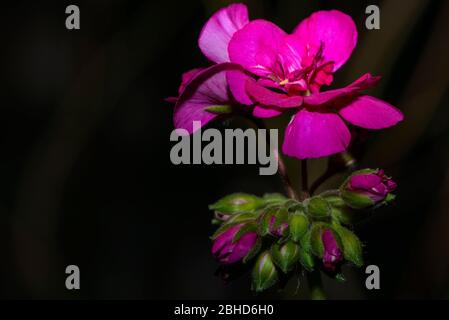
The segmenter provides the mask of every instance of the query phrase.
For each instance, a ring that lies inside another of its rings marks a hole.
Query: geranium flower
[[[242,73],[241,67],[229,63],[228,48],[228,44],[235,32],[244,27],[249,22],[247,6],[241,4],[232,4],[215,13],[207,22],[204,26],[200,34],[198,43],[201,50],[206,57],[217,65],[207,68],[199,68],[191,70],[183,74],[181,84],[178,91],[179,97],[171,97],[165,100],[175,104],[174,123],[176,129],[185,129],[190,133],[194,133],[193,122],[200,120],[202,127],[220,115],[218,113],[211,111],[211,107],[216,109],[220,107],[234,104],[237,102],[233,98],[228,85],[226,73],[231,72],[238,74]]]
[[[244,73],[231,72],[227,75],[229,85],[234,96],[240,103],[250,105],[255,103],[254,116],[265,118],[277,116],[286,110],[293,108],[297,110],[286,130],[283,153],[301,159],[323,157],[342,152],[347,149],[351,136],[344,120],[354,125],[368,129],[381,129],[391,127],[403,120],[403,113],[384,101],[360,93],[374,86],[380,79],[367,74],[347,87],[321,93],[321,87],[332,83],[334,73],[349,59],[357,42],[357,31],[353,20],[344,13],[337,11],[318,11],[300,23],[291,36],[272,23],[264,20],[254,20],[236,32],[229,43],[228,50],[230,61],[240,65],[254,77],[249,79]]]

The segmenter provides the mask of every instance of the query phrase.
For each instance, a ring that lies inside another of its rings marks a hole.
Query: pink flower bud
[[[232,264],[239,261],[245,257],[255,245],[257,240],[257,232],[248,232],[241,236],[238,240],[234,242],[234,238],[239,231],[245,224],[239,224],[228,229],[219,235],[214,240],[212,248],[212,253],[218,260],[222,264]]]
[[[374,171],[361,172],[353,174],[349,179],[342,193],[343,197],[348,204],[350,206],[357,209],[363,209],[378,204],[387,199],[387,196],[397,188],[397,184],[389,177],[385,175],[383,170],[372,170]]]
[[[324,249],[323,258],[323,263],[324,267],[327,271],[334,272],[339,264],[343,259],[343,254],[337,243],[333,234],[331,230],[327,229],[322,232],[322,240]]]
[[[270,220],[269,229],[270,234],[276,237],[281,237],[283,236],[285,231],[288,227],[288,223],[289,222],[285,221],[276,226],[276,220],[277,220],[276,216],[272,216]]]

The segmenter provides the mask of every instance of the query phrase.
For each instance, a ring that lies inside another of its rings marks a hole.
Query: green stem
[[[310,291],[311,295],[311,300],[327,300],[326,295],[323,288],[321,274],[319,270],[315,270],[315,271],[308,273],[307,276]]]
[[[288,175],[286,166],[284,161],[277,148],[275,148],[272,145],[268,135],[267,136],[267,144],[269,144],[271,149],[278,163],[278,173],[281,179],[286,192],[288,197],[295,200],[299,200],[299,197],[292,185],[290,179]],[[267,129],[263,120],[256,118],[250,118],[243,116],[243,119],[249,123],[253,127],[257,129]]]
[[[305,160],[301,160],[301,179],[302,183],[301,200],[304,200],[310,197],[308,179],[308,166],[307,159],[303,159]]]

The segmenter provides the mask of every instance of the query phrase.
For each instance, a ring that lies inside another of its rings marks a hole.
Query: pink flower
[[[349,59],[357,42],[357,31],[353,20],[348,16],[338,11],[319,11],[300,23],[293,33],[289,35],[272,23],[264,20],[252,21],[236,32],[229,43],[228,50],[230,61],[240,65],[251,74],[252,78],[241,72],[228,72],[227,76],[231,91],[238,102],[248,105],[256,104],[253,112],[254,116],[265,118],[276,116],[289,109],[297,109],[286,131],[283,152],[288,155],[302,159],[323,157],[342,152],[348,147],[351,136],[344,120],[354,125],[368,129],[381,129],[393,126],[404,119],[402,113],[397,109],[384,101],[362,94],[362,91],[373,87],[380,79],[367,74],[347,87],[321,93],[321,87],[332,83],[334,73]]]
[[[339,263],[343,261],[343,254],[337,243],[333,234],[331,230],[327,229],[322,233],[322,240],[324,249],[323,258],[323,263],[324,267],[327,271],[334,272],[336,269]]]
[[[235,103],[230,91],[226,77],[227,70],[235,70],[239,72],[238,66],[233,65],[229,63],[224,63],[215,65],[206,69],[195,69],[184,74],[182,83],[179,90],[180,94],[179,98],[169,98],[168,101],[176,103],[174,111],[174,128],[187,130],[190,134],[194,134],[193,121],[200,121],[202,126],[204,126],[220,115],[206,110],[213,106],[231,105]]]
[[[257,240],[257,232],[249,232],[240,237],[239,241],[233,242],[234,237],[243,226],[243,223],[235,226],[231,227],[222,233],[214,240],[212,248],[212,254],[218,259],[220,263],[225,264],[232,264],[237,262],[244,258],[254,246]]]
[[[202,127],[220,115],[205,110],[212,106],[229,105],[235,104],[235,100],[230,93],[227,78],[227,72],[232,72],[238,74],[243,72],[240,66],[229,63],[228,49],[228,44],[235,32],[239,30],[249,22],[247,6],[241,4],[232,4],[215,13],[207,22],[201,31],[198,43],[201,50],[206,57],[217,64],[207,68],[198,68],[184,73],[180,87],[178,91],[179,97],[172,97],[165,100],[175,104],[174,124],[176,129],[186,129],[190,134],[194,133],[193,122],[200,120]]]

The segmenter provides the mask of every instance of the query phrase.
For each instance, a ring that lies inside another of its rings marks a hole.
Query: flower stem
[[[287,171],[285,163],[282,157],[279,153],[279,150],[273,148],[273,151],[277,159],[278,163],[278,172],[282,180],[283,184],[289,198],[297,200],[299,200],[299,197],[294,188],[292,187],[290,179],[287,173]]]
[[[268,135],[267,136],[267,142],[270,146],[275,157],[278,163],[278,173],[281,178],[283,184],[288,197],[295,200],[299,200],[299,197],[295,190],[292,186],[290,179],[288,175],[286,166],[284,161],[277,148],[275,148],[272,145]],[[255,118],[250,118],[243,116],[243,119],[247,121],[250,125],[250,126],[254,127],[258,129],[266,129],[265,123],[261,119]]]
[[[308,166],[307,159],[303,159],[305,160],[301,160],[301,179],[302,183],[301,200],[304,200],[310,197],[310,195],[308,187]]]
[[[327,299],[323,289],[321,274],[319,270],[315,270],[315,271],[308,273],[307,274],[307,278],[311,295],[311,300],[325,300]]]

